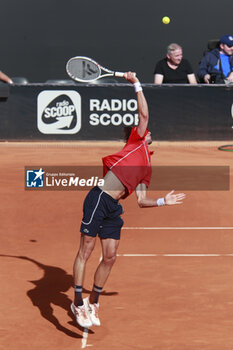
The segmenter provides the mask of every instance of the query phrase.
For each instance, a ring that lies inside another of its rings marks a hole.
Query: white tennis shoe
[[[71,310],[75,317],[77,322],[80,326],[84,328],[88,328],[92,326],[92,322],[90,318],[89,312],[85,304],[81,306],[77,306],[77,308],[72,301],[71,308]]]
[[[88,309],[89,316],[91,321],[93,325],[98,326],[102,325],[101,324],[100,321],[98,314],[99,308],[99,303],[90,304],[89,302],[89,298],[87,297],[88,298],[83,299],[84,304],[86,308],[87,309]]]

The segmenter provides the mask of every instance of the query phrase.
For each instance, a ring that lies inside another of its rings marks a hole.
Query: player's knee
[[[87,261],[89,258],[95,246],[95,239],[94,241],[93,237],[85,237],[83,245],[81,245],[79,250],[78,255],[80,260]]]
[[[115,263],[116,259],[116,253],[114,252],[112,253],[107,255],[103,257],[103,262],[107,265],[111,266]]]
[[[79,250],[78,257],[81,260],[85,262],[88,260],[91,255],[92,251],[93,251],[93,247],[89,246],[90,247],[83,247],[83,248]]]
[[[88,260],[91,255],[91,254],[93,250],[94,249],[89,248],[85,248],[85,249],[80,250],[78,256],[79,254],[79,259],[85,262]]]
[[[92,250],[87,250],[83,251],[81,255],[81,259],[86,262],[89,258],[92,252]]]

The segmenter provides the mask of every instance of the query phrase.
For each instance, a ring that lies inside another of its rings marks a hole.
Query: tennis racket
[[[66,70],[68,75],[74,80],[80,82],[88,82],[97,80],[101,78],[112,76],[119,77],[123,77],[125,73],[121,72],[116,72],[108,69],[102,66],[92,59],[87,57],[81,56],[77,56],[70,59],[69,60],[66,65]]]

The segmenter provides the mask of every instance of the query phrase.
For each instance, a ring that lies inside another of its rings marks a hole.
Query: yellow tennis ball
[[[162,22],[165,24],[169,24],[170,22],[170,18],[168,16],[164,16],[162,19]]]

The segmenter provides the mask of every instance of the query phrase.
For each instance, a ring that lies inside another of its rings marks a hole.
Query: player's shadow
[[[72,301],[69,298],[65,293],[73,286],[73,277],[64,270],[58,267],[43,264],[31,258],[24,256],[20,256],[4,255],[0,254],[0,257],[11,257],[24,260],[29,261],[33,263],[41,269],[44,273],[41,279],[37,280],[29,281],[36,286],[32,289],[28,290],[27,295],[31,300],[33,305],[37,307],[42,315],[46,320],[50,322],[60,331],[71,337],[78,338],[82,338],[82,335],[76,333],[72,331],[60,324],[59,320],[55,316],[51,304],[57,305],[67,311],[67,314],[74,320],[68,323],[75,326],[79,328],[80,331],[83,331],[83,328],[78,326],[70,309],[70,305]],[[109,293],[103,292],[102,295],[115,295],[119,293],[113,292]],[[84,293],[90,293],[90,290],[83,289]],[[94,333],[91,329],[88,333]]]

